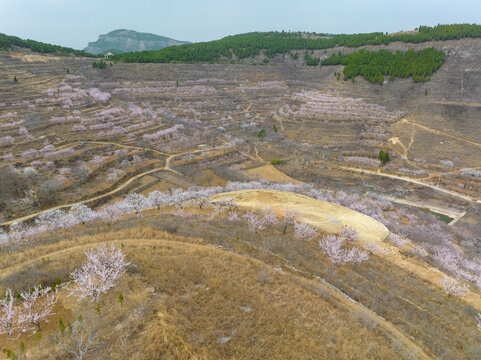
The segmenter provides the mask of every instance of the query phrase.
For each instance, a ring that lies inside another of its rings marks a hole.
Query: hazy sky
[[[300,30],[333,33],[345,33],[378,31],[389,32],[412,29],[420,25],[431,25],[451,23],[481,23],[481,0],[396,0],[243,0],[157,0],[0,0],[0,32],[25,38],[76,48],[84,48],[89,41],[95,41],[99,34],[122,28],[168,36],[178,40],[203,41],[218,39],[227,35],[256,31],[281,30]]]

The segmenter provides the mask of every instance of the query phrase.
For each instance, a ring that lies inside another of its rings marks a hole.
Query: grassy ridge
[[[61,55],[72,55],[88,57],[96,57],[96,55],[91,54],[81,50],[49,44],[28,39],[26,40],[21,39],[15,36],[11,36],[4,34],[0,33],[0,50],[11,50],[14,46],[18,47],[27,48],[34,52]]]
[[[386,44],[397,41],[408,43],[420,43],[435,40],[447,40],[465,38],[481,38],[481,25],[457,24],[453,25],[440,25],[433,27],[421,26],[417,32],[394,34],[390,35],[379,32],[362,34],[336,35],[282,32],[257,32],[225,37],[219,40],[207,42],[168,47],[162,50],[125,53],[117,56],[116,60],[127,62],[156,62],[161,63],[178,62],[187,63],[208,62],[212,63],[230,61],[234,56],[240,59],[255,56],[263,53],[266,57],[271,58],[278,54],[284,54],[294,50],[316,50],[332,48],[338,46],[355,47]]]

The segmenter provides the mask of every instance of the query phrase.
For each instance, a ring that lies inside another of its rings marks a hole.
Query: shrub
[[[273,165],[277,165],[284,164],[285,162],[285,160],[279,159],[273,159],[272,161],[271,159],[271,164]]]
[[[55,180],[48,180],[39,185],[37,192],[37,199],[41,206],[46,206],[54,204],[56,201],[58,193],[61,187],[61,183]]]
[[[382,150],[380,150],[379,155],[379,160],[380,160],[382,164],[386,164],[390,159],[389,154],[389,152],[385,152]]]
[[[265,138],[266,134],[266,133],[265,129],[263,129],[259,131],[257,135],[259,139],[263,140]]]

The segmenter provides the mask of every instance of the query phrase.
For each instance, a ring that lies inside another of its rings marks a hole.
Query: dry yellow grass
[[[28,271],[34,265],[67,269],[82,263],[82,251],[105,241],[125,245],[124,250],[133,265],[118,285],[100,300],[101,314],[96,316],[104,345],[88,357],[94,359],[114,358],[137,359],[210,359],[214,358],[255,359],[329,359],[333,358],[354,359],[362,358],[381,359],[397,357],[394,344],[399,341],[405,345],[405,353],[416,352],[420,359],[424,356],[421,349],[389,324],[374,316],[366,309],[349,301],[317,279],[307,279],[283,269],[273,267],[257,260],[208,246],[191,243],[196,241],[166,234],[149,232],[153,239],[126,239],[133,234],[129,231],[103,236],[86,237],[71,243],[62,242],[44,247],[39,254],[50,259],[48,263],[26,257],[23,263],[4,268],[1,277],[18,270],[19,265]],[[15,343],[0,336],[0,347],[14,349],[20,341],[25,341],[28,359],[42,359],[48,354],[57,359],[65,358],[48,339],[47,334],[56,331],[57,315],[70,322],[80,313],[93,312],[94,304],[79,304],[62,289],[55,314],[43,328],[43,337],[40,341],[32,337],[22,336]],[[129,331],[128,348],[120,351],[118,342],[124,331]],[[366,327],[364,320],[369,317],[379,330],[371,331],[372,325]],[[117,293],[123,293],[125,300],[121,307],[116,301]],[[116,238],[124,240],[107,240]]]
[[[266,164],[259,167],[254,168],[246,170],[247,173],[251,175],[258,176],[266,180],[274,182],[285,182],[298,184],[302,184],[302,182],[291,177],[278,170],[277,168],[270,164]]]
[[[96,358],[150,358],[196,358],[247,358],[294,358],[356,358],[356,349],[364,349],[363,358],[421,358],[425,356],[438,357],[443,353],[450,358],[470,358],[477,351],[475,326],[469,306],[464,302],[445,296],[442,291],[383,257],[375,256],[359,266],[333,266],[314,241],[306,243],[293,238],[291,229],[283,236],[281,223],[258,234],[248,233],[246,224],[229,222],[221,218],[206,222],[210,210],[190,206],[185,209],[193,216],[182,219],[167,214],[172,209],[150,210],[142,218],[126,217],[110,226],[104,223],[94,223],[87,229],[81,226],[64,232],[50,234],[27,247],[0,259],[0,285],[24,288],[39,280],[50,281],[56,276],[66,280],[69,272],[83,262],[83,251],[104,242],[123,243],[130,261],[135,264],[118,286],[101,299],[101,326],[109,333],[101,335],[112,347],[103,349]],[[95,305],[81,305],[63,292],[56,313],[66,320],[71,320],[79,313],[95,313]],[[53,351],[51,343],[23,337],[34,359]],[[251,304],[260,304],[263,323],[256,322],[246,331],[244,318],[238,319],[239,313],[249,317],[255,307]],[[130,331],[127,356],[118,339],[126,331]],[[288,345],[289,350],[273,344],[271,331]],[[44,327],[44,337],[56,329],[57,317]],[[0,340],[3,347],[15,349],[16,343]],[[321,322],[328,332],[311,324],[311,318]],[[291,343],[292,337],[305,347],[305,353]],[[121,308],[117,301],[118,292],[126,298]],[[330,287],[315,275],[322,277],[342,291]],[[225,345],[217,340],[225,336],[232,337]],[[152,227],[176,232],[180,235],[153,230]],[[369,307],[372,311],[354,302],[345,294]],[[470,341],[455,350],[462,338]],[[246,312],[239,306],[251,306],[251,312]],[[237,344],[235,334],[241,335],[241,345]],[[307,344],[303,336],[313,340],[313,345]],[[198,238],[179,236],[195,233]],[[218,250],[218,244],[229,250]],[[252,338],[264,340],[251,343]],[[219,322],[219,330],[213,326]],[[288,317],[281,311],[288,311]],[[463,337],[457,332],[463,330]]]
[[[236,204],[245,208],[258,209],[278,208],[285,210],[294,210],[300,215],[300,219],[329,233],[336,233],[340,231],[344,225],[357,229],[362,241],[373,242],[382,242],[389,233],[385,226],[370,217],[339,205],[315,199],[296,193],[272,190],[245,190],[219,194],[214,197],[214,201],[225,198],[231,198],[235,199]]]

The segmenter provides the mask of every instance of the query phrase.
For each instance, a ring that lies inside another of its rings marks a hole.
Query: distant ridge
[[[41,53],[46,54],[51,54],[67,56],[71,55],[80,56],[94,56],[94,55],[81,50],[77,50],[72,48],[55,45],[50,44],[32,40],[28,39],[22,39],[18,37],[4,34],[0,32],[0,50],[12,50],[16,48],[20,48],[29,49],[33,52]]]
[[[417,44],[432,41],[454,40],[465,38],[481,38],[481,25],[471,24],[451,24],[453,25],[421,26],[416,30],[391,34],[380,32],[353,34],[331,34],[296,32],[257,32],[228,36],[218,40],[196,43],[153,51],[147,51],[127,53],[116,57],[118,61],[143,63],[147,62],[166,63],[172,62],[191,63],[222,63],[260,56],[261,60],[266,59],[273,59],[276,55],[289,54],[296,56],[295,52],[300,52],[329,49],[337,47],[346,47],[357,48],[369,45],[387,45],[393,42],[400,42]],[[318,65],[319,61],[307,55],[306,60],[311,65]]]
[[[95,54],[99,54],[109,50],[119,53],[154,50],[158,50],[169,46],[187,44],[190,42],[174,40],[170,38],[149,33],[140,33],[132,30],[122,29],[118,29],[105,34],[100,35],[97,41],[93,42],[90,42],[84,51]]]

